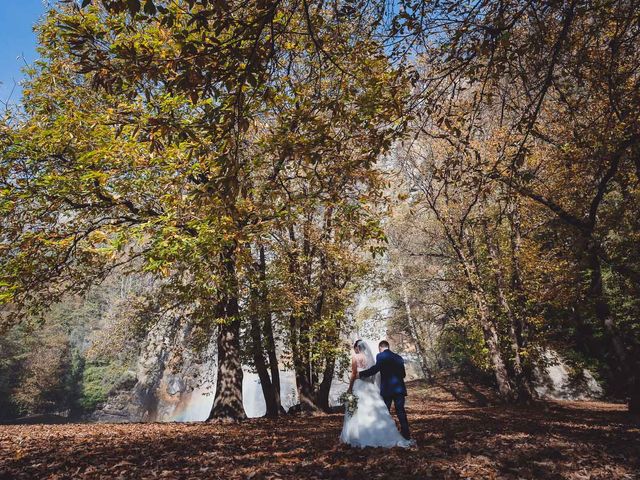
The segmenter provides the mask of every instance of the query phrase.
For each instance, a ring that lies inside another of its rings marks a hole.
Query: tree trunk
[[[294,366],[299,404],[297,408],[301,411],[310,412],[315,412],[319,410],[317,399],[318,399],[311,362],[311,346],[310,329],[311,321],[306,314],[293,316],[290,327],[296,333],[292,337],[292,358]]]
[[[281,389],[279,370],[279,365],[276,351],[271,314],[265,315],[264,328],[264,335],[266,339],[266,348],[268,357],[268,361],[271,377],[272,384],[274,385],[278,399],[278,403],[280,403]]]
[[[302,411],[317,411],[316,398],[313,382],[313,373],[311,367],[311,337],[310,339],[313,310],[307,305],[305,305],[292,312],[289,323],[289,329],[293,364],[294,366],[299,404],[297,408]],[[289,271],[293,278],[297,278],[298,282],[295,288],[300,299],[310,299],[312,277],[311,272],[311,247],[309,225],[310,219],[307,218],[302,227],[301,249],[298,250],[298,244],[293,226],[289,226],[289,238],[294,246],[292,251],[289,255]],[[300,250],[301,257],[297,254]]]
[[[264,249],[260,246],[260,258],[257,264],[257,278],[253,278],[253,283],[250,288],[251,311],[250,322],[251,351],[254,363],[260,382],[266,406],[266,417],[277,417],[280,411],[280,403],[279,396],[269,374],[267,363],[264,354],[264,344],[262,334],[263,327],[262,323],[268,317],[270,321],[271,315],[267,303],[267,299],[265,293],[265,268]]]
[[[264,330],[266,341],[266,349],[267,351],[269,368],[271,376],[271,381],[275,397],[278,410],[281,414],[285,412],[282,406],[281,394],[281,386],[278,360],[275,346],[275,342],[271,317],[271,313],[269,313],[264,323]]]
[[[508,402],[513,401],[514,397],[508,372],[500,350],[499,340],[496,325],[490,314],[490,310],[486,298],[486,294],[480,282],[480,274],[475,254],[475,250],[471,239],[467,236],[467,244],[471,262],[467,260],[466,256],[461,249],[459,253],[472,295],[476,304],[485,341],[489,354],[490,361],[494,374],[499,393],[502,399]]]
[[[426,380],[430,383],[433,381],[432,374],[426,363],[426,357],[422,347],[416,323],[411,310],[409,294],[402,266],[399,267],[399,272],[401,279],[401,284],[403,295],[403,302],[405,307],[405,311],[410,330],[415,342],[417,352],[421,369]]]
[[[511,207],[508,213],[510,232],[511,262],[512,266],[511,271],[510,286],[515,295],[515,299],[516,309],[521,312],[524,312],[526,300],[524,289],[522,282],[522,272],[520,262],[520,253],[522,240],[521,237],[521,228],[519,208],[517,198],[511,199]],[[527,326],[521,315],[516,317],[516,334],[520,347],[527,347],[528,335]]]
[[[308,320],[303,317],[305,316],[295,312],[290,317],[289,325],[292,359],[296,381],[296,388],[298,395],[299,404],[297,408],[302,411],[315,411],[318,409],[315,401],[313,386],[310,381],[310,373],[308,339],[308,329],[306,325]]]
[[[307,372],[305,371],[303,366],[303,372],[296,368],[296,381],[299,400],[299,407],[301,411],[310,412],[316,412],[319,408],[316,402],[316,395],[314,391],[313,386],[309,380]]]
[[[266,262],[264,246],[261,245],[259,251],[260,258],[259,263],[261,285],[260,298],[263,305],[262,311],[264,316],[263,323],[264,342],[268,358],[268,363],[271,376],[271,381],[273,392],[275,396],[275,403],[279,413],[285,413],[281,401],[281,388],[278,362],[272,319],[272,311],[267,307],[268,303],[268,297],[266,281]]]
[[[239,321],[234,320],[219,326],[219,330],[217,342],[218,350],[218,369],[216,385],[216,392],[213,406],[208,419],[227,419],[236,420],[246,418],[242,401],[242,383],[243,375],[240,357],[239,326]]]
[[[595,312],[596,317],[603,327],[613,357],[608,360],[614,378],[616,382],[616,391],[623,392],[629,390],[629,384],[631,371],[625,346],[616,324],[615,319],[605,295],[603,288],[603,283],[600,259],[596,249],[592,242],[588,246],[589,264],[591,276],[589,291]]]
[[[322,380],[319,385],[318,392],[316,399],[316,402],[319,408],[326,412],[330,411],[329,398],[330,390],[335,371],[335,355],[329,353],[325,358],[325,366]]]
[[[494,323],[490,318],[488,305],[484,299],[481,290],[474,290],[473,295],[477,307],[484,338],[489,354],[490,361],[500,396],[506,401],[512,401],[514,397],[512,389],[509,380],[509,376],[499,348],[499,343],[497,331]]]
[[[254,363],[260,382],[266,406],[266,417],[277,417],[279,413],[280,409],[275,389],[270,377],[263,351],[263,345],[261,332],[260,319],[258,313],[252,313],[251,318],[251,324],[250,328],[252,355]]]
[[[296,381],[301,411],[317,411],[316,397],[312,380],[312,376],[310,354],[310,337],[309,320],[306,316],[302,316],[299,323],[300,324],[298,338],[298,353],[293,357],[296,376]]]
[[[236,244],[225,248],[222,255],[222,260],[224,271],[225,289],[219,302],[218,313],[220,324],[218,328],[217,346],[218,350],[216,391],[213,406],[208,419],[223,419],[236,420],[246,418],[242,398],[242,384],[243,376],[240,346],[240,324],[238,300],[238,286],[235,267],[236,253]]]
[[[465,252],[463,240],[465,236],[464,230],[458,235],[454,234],[446,220],[441,216],[432,202],[432,210],[443,227],[450,245],[454,251],[463,270],[468,290],[472,296],[477,309],[485,343],[489,352],[490,363],[493,371],[500,396],[506,401],[513,401],[513,394],[508,373],[500,351],[497,331],[495,323],[491,318],[485,295],[480,282],[479,272],[472,240],[467,232],[466,241],[469,257]]]
[[[628,407],[630,413],[640,414],[640,408],[640,363],[635,357],[628,354],[624,341],[618,329],[613,312],[610,307],[603,288],[603,283],[601,262],[597,247],[591,242],[588,247],[589,262],[591,271],[590,294],[592,298],[597,319],[602,324],[614,358],[608,360],[613,375],[616,382],[615,390],[619,393],[623,393],[629,396]]]
[[[488,226],[485,221],[483,227],[484,227],[485,239],[487,245],[489,257],[496,287],[497,295],[500,306],[507,318],[508,324],[509,339],[513,357],[513,364],[512,366],[516,384],[518,401],[529,402],[533,397],[533,390],[529,381],[524,372],[520,352],[521,346],[519,337],[517,334],[518,322],[505,293],[505,283],[499,261],[499,251],[488,230]]]

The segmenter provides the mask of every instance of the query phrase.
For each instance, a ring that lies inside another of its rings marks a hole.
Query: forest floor
[[[205,478],[230,480],[239,479],[459,479],[629,479],[640,478],[640,425],[629,417],[623,405],[603,402],[545,402],[526,407],[509,407],[493,404],[490,391],[460,380],[444,379],[431,386],[419,381],[409,385],[408,413],[417,447],[408,450],[354,449],[337,443],[342,421],[342,414],[315,416],[289,416],[278,420],[254,419],[238,424],[194,423],[22,425],[0,426],[0,479],[162,478],[167,479]]]

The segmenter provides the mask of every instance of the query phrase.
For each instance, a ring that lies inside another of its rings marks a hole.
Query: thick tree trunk
[[[299,400],[299,410],[307,412],[314,412],[319,410],[319,407],[317,403],[317,396],[306,372],[301,372],[296,369],[296,377],[297,389]]]
[[[521,347],[519,335],[517,334],[518,322],[515,314],[508,300],[505,290],[505,283],[499,261],[499,250],[489,233],[487,225],[485,221],[484,227],[485,239],[487,246],[497,292],[498,301],[508,321],[509,340],[513,356],[512,368],[515,380],[517,391],[517,400],[523,402],[529,402],[533,397],[533,390],[529,381],[524,372],[520,351]]]
[[[264,343],[262,333],[264,325],[263,324],[268,317],[270,323],[271,314],[267,304],[267,298],[265,290],[265,268],[264,250],[261,246],[260,251],[260,257],[257,267],[258,277],[254,279],[250,289],[251,309],[250,324],[251,352],[254,363],[260,382],[266,406],[266,417],[277,417],[281,410],[279,394],[276,389],[269,374],[269,369],[264,354]]]
[[[499,341],[496,327],[490,317],[488,305],[484,299],[481,290],[474,290],[473,295],[479,315],[485,343],[489,352],[490,363],[493,371],[500,396],[506,401],[512,401],[514,398],[513,391],[510,384],[508,372],[499,347]]]
[[[239,327],[239,321],[234,320],[219,326],[219,330],[217,342],[218,350],[218,363],[216,387],[216,392],[213,406],[208,419],[227,419],[236,420],[246,418],[242,400],[242,384],[243,374],[240,356]]]
[[[489,357],[496,381],[499,393],[503,400],[510,402],[514,400],[514,396],[508,372],[500,350],[497,328],[495,322],[491,317],[489,306],[486,299],[486,293],[482,287],[480,280],[481,277],[472,240],[467,236],[467,245],[471,261],[469,262],[465,254],[460,250],[459,254],[466,274],[469,286],[477,308],[481,326],[486,346],[489,351]]]
[[[316,396],[312,379],[312,375],[310,355],[310,337],[309,320],[303,316],[300,320],[300,325],[298,339],[298,351],[296,356],[294,356],[294,366],[296,374],[296,379],[300,408],[303,411],[317,411]]]
[[[260,321],[258,313],[251,315],[251,320],[250,330],[252,354],[255,368],[259,378],[266,406],[266,417],[277,417],[280,411],[280,407],[274,386],[271,380],[265,358],[263,352],[263,346]]]
[[[599,256],[595,247],[592,244],[588,246],[589,264],[591,276],[589,291],[593,305],[596,317],[603,327],[607,340],[610,346],[611,357],[608,362],[612,371],[613,376],[616,382],[616,391],[621,392],[630,390],[631,370],[627,353],[623,340],[618,330],[614,316],[604,292],[601,265]]]
[[[330,410],[329,399],[330,390],[335,371],[335,355],[330,354],[325,357],[325,366],[322,379],[319,386],[316,401],[318,407],[327,413]]]
[[[240,324],[238,300],[238,287],[235,266],[235,254],[236,244],[225,248],[222,257],[226,284],[224,293],[219,302],[219,312],[220,324],[218,328],[217,346],[218,350],[216,391],[213,406],[208,419],[225,419],[236,420],[246,418],[242,398],[242,384],[243,376],[240,346]]]
[[[266,281],[266,262],[264,246],[261,245],[259,251],[259,265],[261,286],[260,293],[260,299],[262,303],[264,344],[267,354],[271,383],[275,400],[275,405],[279,413],[285,413],[281,401],[281,391],[279,367],[276,349],[272,318],[272,313],[268,306],[268,297]],[[267,415],[269,411],[267,408]]]

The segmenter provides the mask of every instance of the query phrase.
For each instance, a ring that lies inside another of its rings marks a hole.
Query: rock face
[[[154,403],[148,412],[148,417],[144,420],[155,421],[201,421],[206,419],[213,403],[215,388],[216,361],[213,351],[208,351],[204,357],[189,353],[186,348],[180,359],[174,355],[170,356],[159,379],[155,382]]]
[[[542,356],[542,365],[535,372],[536,381],[534,387],[536,392],[541,398],[554,399],[577,400],[585,400],[599,398],[603,396],[603,389],[594,377],[591,372],[583,368],[573,368],[566,362],[562,358],[556,351],[546,349]]]
[[[88,418],[92,421],[107,422],[174,421],[186,407],[195,392],[204,392],[216,383],[212,375],[215,371],[215,351],[210,349],[199,354],[190,351],[187,347],[188,329],[177,331],[173,323],[158,324],[150,333],[139,355],[136,371],[131,373],[132,381],[114,387],[110,393],[107,401],[103,404]],[[175,348],[176,344],[185,348]]]
[[[214,400],[216,377],[216,354],[213,343],[207,351],[197,354],[190,351],[187,345],[188,331],[172,332],[170,324],[160,325],[150,334],[147,342],[138,359],[137,371],[132,373],[134,382],[113,389],[107,401],[98,408],[87,420],[105,422],[176,421],[180,422],[203,421],[208,417]],[[263,416],[267,411],[257,374],[245,369],[243,381],[243,392],[245,411],[249,417]],[[298,402],[296,390],[294,373],[290,371],[281,371],[281,391],[283,407],[287,409]],[[170,338],[185,348],[172,348]]]
[[[197,355],[189,351],[188,344],[189,332],[186,327],[179,332],[180,322],[172,322],[170,318],[166,323],[157,325],[149,335],[146,343],[139,356],[133,384],[113,389],[107,401],[90,416],[89,420],[103,422],[173,421],[185,422],[206,420],[214,401],[216,365],[215,341],[207,351]],[[247,369],[244,373],[243,384],[244,406],[248,417],[259,417],[267,413],[258,375]],[[354,334],[357,338],[373,339],[372,351],[377,354],[377,342],[384,337],[386,329],[384,319],[367,317]],[[285,410],[298,403],[294,371],[280,370],[282,404]],[[330,406],[338,405],[338,398],[348,387],[348,378],[335,378],[330,393]],[[412,359],[408,358],[407,373],[410,378],[418,378],[419,368]],[[362,302],[365,306],[373,303],[368,297]],[[347,341],[345,349],[351,348]],[[176,345],[184,347],[175,349]]]
[[[89,421],[111,423],[121,423],[141,421],[143,414],[140,402],[136,398],[133,390],[121,390],[111,394],[106,402],[98,407],[88,418]]]
[[[138,383],[136,372],[132,371],[127,371],[120,383],[114,386],[109,394],[107,401],[100,405],[86,420],[99,422],[120,423],[141,420],[142,415],[140,402],[136,400],[136,393],[135,389]]]

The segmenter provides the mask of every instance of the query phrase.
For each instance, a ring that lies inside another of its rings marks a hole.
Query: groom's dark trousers
[[[402,435],[409,440],[410,436],[409,427],[405,409],[405,397],[407,393],[406,387],[404,381],[406,375],[405,371],[403,358],[387,349],[378,354],[376,358],[376,364],[370,368],[360,372],[359,377],[364,378],[380,372],[380,392],[389,410],[392,403],[395,403],[396,413],[400,422]]]
[[[385,403],[390,412],[392,403],[395,403],[395,409],[400,423],[401,429],[401,433],[404,437],[408,439],[410,438],[410,434],[408,421],[405,409],[405,395],[398,395],[391,397],[383,397]]]

